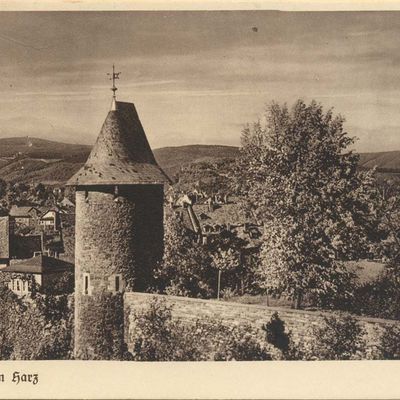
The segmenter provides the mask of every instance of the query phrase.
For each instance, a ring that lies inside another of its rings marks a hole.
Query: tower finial
[[[112,80],[112,86],[111,90],[113,91],[113,97],[111,110],[116,110],[116,91],[118,90],[116,86],[115,85],[115,80],[118,79],[119,79],[119,74],[120,76],[121,72],[115,72],[115,66],[113,63],[113,69],[112,74],[108,73],[106,74],[111,77],[108,79]]]

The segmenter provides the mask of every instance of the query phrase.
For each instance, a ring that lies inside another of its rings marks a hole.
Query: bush
[[[382,354],[382,359],[395,360],[400,360],[400,327],[394,325],[386,327],[381,337],[381,342],[380,347]]]
[[[240,361],[253,360],[267,360],[271,358],[264,343],[258,340],[256,332],[249,326],[227,326],[210,319],[198,320],[186,324],[172,318],[172,307],[167,305],[165,301],[155,298],[149,302],[143,310],[137,311],[134,315],[134,325],[130,335],[133,343],[132,357],[138,361],[199,361],[212,360],[221,361],[236,360]]]
[[[363,337],[364,332],[358,321],[348,315],[342,316],[333,316],[325,317],[323,325],[311,329],[311,334],[312,338],[309,344],[310,348],[306,352],[305,358],[323,360],[341,360],[360,359],[364,357],[366,344]]]
[[[78,351],[77,358],[89,360],[128,360],[132,358],[127,349],[124,338],[124,327],[125,317],[123,307],[123,295],[120,293],[115,294],[108,292],[102,292],[88,296],[84,296],[80,299],[82,307],[78,318],[86,322],[81,325],[80,334],[81,345]]]
[[[166,305],[165,301],[155,299],[149,303],[145,309],[135,312],[134,316],[133,345],[132,355],[134,360],[139,361],[189,361],[198,359],[200,356],[197,352],[196,343],[191,341],[192,332],[185,330],[185,327],[172,320],[171,307]]]
[[[367,283],[356,289],[353,303],[351,309],[348,310],[357,314],[380,318],[400,320],[400,288],[395,277],[391,275],[388,271],[383,271],[374,282]]]
[[[216,361],[254,361],[271,360],[272,358],[267,349],[264,343],[260,343],[257,339],[257,333],[248,325],[244,325],[242,326],[229,328],[221,326],[215,328],[219,331],[220,337],[213,359]]]
[[[276,311],[272,316],[270,321],[266,324],[261,327],[266,333],[266,341],[282,351],[284,354],[288,352],[289,348],[290,338],[290,334],[285,332],[285,324],[279,317],[278,313]]]

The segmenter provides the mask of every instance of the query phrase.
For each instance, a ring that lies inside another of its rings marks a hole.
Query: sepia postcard
[[[248,398],[400,398],[400,335],[400,3],[259,1],[192,2],[96,1],[16,2],[0,1],[0,310],[0,398],[9,399]]]

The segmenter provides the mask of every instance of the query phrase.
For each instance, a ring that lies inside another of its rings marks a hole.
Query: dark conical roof
[[[103,125],[99,136],[84,166],[68,181],[68,185],[148,184],[161,184],[169,182],[169,178],[157,164],[133,103],[117,102],[116,109],[109,112]]]

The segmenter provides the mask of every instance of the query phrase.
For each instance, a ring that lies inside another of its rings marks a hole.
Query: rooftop
[[[100,133],[85,165],[68,181],[67,185],[100,185],[133,184],[161,184],[169,182],[169,178],[157,164],[133,103],[116,102],[116,109],[109,111]]]
[[[32,209],[37,209],[36,207],[30,206],[21,206],[13,205],[10,210],[9,215],[13,217],[30,217],[32,216],[30,213]]]
[[[41,274],[59,272],[61,272],[73,269],[73,264],[59,259],[43,255],[40,255],[29,259],[21,260],[12,260],[10,265],[6,267],[1,270],[3,272],[28,273]]]

